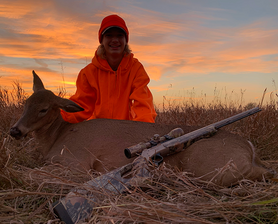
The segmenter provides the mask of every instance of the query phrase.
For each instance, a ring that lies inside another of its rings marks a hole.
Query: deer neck
[[[53,145],[57,139],[60,133],[62,133],[63,130],[66,126],[71,125],[71,124],[63,120],[62,115],[61,117],[60,112],[55,119],[50,123],[37,130],[34,132],[35,136],[35,137],[38,141],[39,145],[39,149],[43,156],[46,156],[51,149]]]

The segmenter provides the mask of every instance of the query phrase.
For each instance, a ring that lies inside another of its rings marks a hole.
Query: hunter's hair
[[[101,57],[102,59],[106,59],[106,54],[105,49],[103,44],[100,44],[97,49],[97,55]],[[124,51],[124,56],[126,56],[130,54],[131,52],[131,50],[128,44],[126,44]]]

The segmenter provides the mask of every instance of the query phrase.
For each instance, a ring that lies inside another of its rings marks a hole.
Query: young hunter
[[[154,108],[152,95],[147,85],[150,80],[142,64],[135,58],[128,45],[129,37],[129,32],[125,22],[122,18],[117,15],[109,15],[103,19],[98,34],[100,44],[96,51],[91,63],[81,70],[77,78],[76,85],[77,89],[76,92],[70,99],[81,106],[85,110],[77,113],[69,113],[61,111],[62,118],[71,123],[77,123],[86,120],[102,118],[141,121],[154,123],[157,115]]]

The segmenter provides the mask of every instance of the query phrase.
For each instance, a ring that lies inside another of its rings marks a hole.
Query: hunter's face
[[[119,28],[114,27],[116,28],[111,28],[106,31],[103,35],[103,38],[102,43],[105,49],[106,55],[107,56],[122,56],[126,45],[126,39],[124,31]]]

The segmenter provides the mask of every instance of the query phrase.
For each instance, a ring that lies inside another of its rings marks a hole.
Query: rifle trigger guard
[[[159,166],[163,161],[163,155],[162,157],[160,153],[157,154],[151,157],[152,162],[156,165]]]

